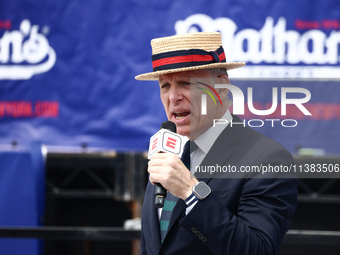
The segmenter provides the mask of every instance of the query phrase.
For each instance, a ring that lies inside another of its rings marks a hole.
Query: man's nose
[[[175,102],[179,101],[183,99],[183,91],[180,87],[172,86],[170,90],[170,94],[169,99],[170,101]]]

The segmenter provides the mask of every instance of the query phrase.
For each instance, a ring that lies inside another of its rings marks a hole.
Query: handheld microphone
[[[153,154],[159,152],[167,152],[175,154],[179,156],[182,152],[183,146],[182,136],[176,134],[176,125],[170,121],[166,121],[162,123],[159,131],[154,135],[150,139],[148,158],[150,159]],[[167,192],[165,188],[161,184],[157,183],[155,186],[154,194],[155,198],[155,208],[162,208],[164,205],[164,199],[166,196]]]

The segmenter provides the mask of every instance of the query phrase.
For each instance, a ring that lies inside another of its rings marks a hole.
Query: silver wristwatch
[[[206,198],[211,192],[211,190],[210,188],[205,182],[201,181],[197,183],[192,187],[192,190],[194,194],[198,199],[202,200]]]

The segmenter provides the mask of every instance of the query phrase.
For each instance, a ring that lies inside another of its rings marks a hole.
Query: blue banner
[[[159,97],[157,82],[137,82],[133,76],[152,71],[150,39],[194,31],[221,31],[227,61],[246,61],[248,66],[230,72],[231,82],[243,89],[253,85],[257,103],[264,106],[272,100],[266,84],[271,88],[276,86],[277,80],[280,87],[302,87],[311,90],[311,99],[307,107],[313,108],[312,117],[296,119],[299,124],[293,128],[278,126],[256,128],[261,132],[271,136],[295,153],[298,146],[320,148],[327,153],[340,153],[334,138],[340,136],[339,96],[340,90],[338,83],[340,76],[339,55],[340,33],[340,6],[336,0],[299,1],[287,0],[251,2],[247,1],[170,0],[122,1],[75,0],[71,1],[5,0],[0,3],[0,144],[4,145],[16,142],[19,146],[35,141],[43,142],[51,150],[78,149],[82,146],[90,149],[147,150],[148,140],[159,128],[165,116]],[[240,116],[246,118],[258,119],[258,117]],[[280,120],[292,118],[280,116]],[[326,133],[332,137],[325,138]]]

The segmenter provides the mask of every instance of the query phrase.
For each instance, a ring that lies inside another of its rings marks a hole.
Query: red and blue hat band
[[[215,51],[208,52],[203,50],[198,49],[182,50],[163,53],[157,54],[152,56],[153,71],[157,71],[173,69],[189,67],[197,66],[215,63],[219,63],[226,62],[225,54],[222,46]]]

